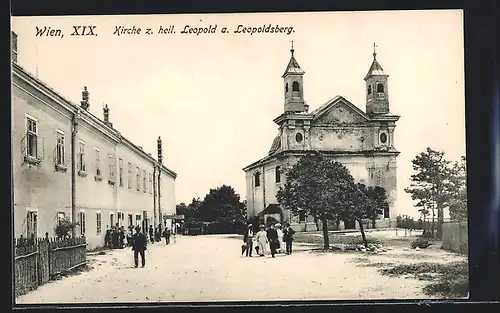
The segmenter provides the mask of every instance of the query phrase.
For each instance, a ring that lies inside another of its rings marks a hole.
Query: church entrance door
[[[353,219],[346,219],[348,220],[344,220],[344,223],[345,229],[355,229],[355,220]]]

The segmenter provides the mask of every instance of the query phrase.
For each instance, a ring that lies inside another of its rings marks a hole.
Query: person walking
[[[253,238],[254,236],[252,228],[252,224],[249,224],[244,236],[243,240],[246,246],[246,257],[252,257],[253,242]]]
[[[149,230],[149,239],[152,244],[154,244],[155,240],[154,239],[154,232],[153,225],[150,225]]]
[[[267,231],[267,239],[268,239],[272,257],[275,258],[275,254],[277,253],[278,244],[279,246],[278,234],[273,223]]]
[[[278,237],[277,249],[277,253],[282,253],[285,247],[285,244],[283,239],[283,235],[282,226],[280,223],[276,223],[275,225]]]
[[[145,250],[147,250],[147,238],[145,234],[141,232],[141,230],[140,226],[136,226],[136,232],[133,236],[133,244],[132,249],[134,252],[134,262],[136,269],[138,266],[138,257],[140,253],[141,259],[141,264],[143,268],[145,265]]]
[[[268,242],[269,242],[267,236],[264,225],[260,225],[259,229],[260,229],[258,233],[256,234],[256,238],[258,250],[257,252],[261,257],[265,256],[265,255],[267,251],[266,247]]]
[[[293,236],[295,232],[290,226],[288,223],[283,233],[283,239],[285,243],[286,247],[286,254],[288,255],[292,254],[292,248]]]

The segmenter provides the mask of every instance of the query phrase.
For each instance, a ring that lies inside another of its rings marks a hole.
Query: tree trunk
[[[368,244],[365,233],[363,224],[361,219],[359,219],[357,220],[359,225],[362,237],[363,242],[366,248],[368,248]]]
[[[432,213],[431,230],[432,238],[436,237],[435,236],[435,209],[433,205],[431,208]]]
[[[444,222],[444,214],[442,204],[438,203],[437,207],[438,219],[437,227],[436,232],[436,237],[438,238],[442,238],[442,226]]]
[[[329,249],[329,245],[328,228],[327,220],[326,216],[322,216],[322,226],[324,241],[324,250],[328,250]]]

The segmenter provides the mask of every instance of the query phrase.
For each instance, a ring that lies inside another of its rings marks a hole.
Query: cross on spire
[[[290,50],[293,57],[294,52],[293,39],[291,42],[291,50]]]
[[[375,60],[376,58],[376,47],[377,47],[376,43],[373,43],[373,56]]]

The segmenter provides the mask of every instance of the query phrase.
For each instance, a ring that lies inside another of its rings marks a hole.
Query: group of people
[[[175,231],[172,231],[168,228],[166,226],[162,233],[160,230],[161,228],[161,223],[157,228],[153,228],[151,224],[148,231],[150,243],[160,242],[161,241],[161,237],[164,237],[167,245],[171,243],[171,238],[173,239],[173,243],[176,243],[176,235]]]
[[[141,228],[140,226],[135,227],[131,224],[126,230],[124,226],[119,226],[117,222],[117,224],[111,228],[107,228],[104,240],[105,242],[105,247],[113,249],[122,249],[125,247],[132,247],[135,233],[134,234],[134,229]],[[155,229],[151,224],[148,233],[150,237],[146,236],[146,242],[148,238],[150,243],[160,242],[163,236],[167,245],[171,242],[172,237],[175,244],[176,240],[175,232],[173,232],[167,227],[160,233],[161,225],[156,228]]]
[[[249,224],[247,229],[244,234],[243,239],[244,243],[242,246],[242,255],[246,253],[246,257],[252,257],[252,253],[254,246],[254,240],[255,242],[255,249],[257,254],[261,257],[265,256],[268,252],[268,246],[272,257],[275,258],[275,255],[282,252],[284,247],[287,255],[292,254],[292,248],[293,238],[295,231],[291,228],[289,224],[285,225],[284,230],[279,222],[266,229],[264,225],[259,225],[259,230],[255,235],[253,229],[253,225]]]

